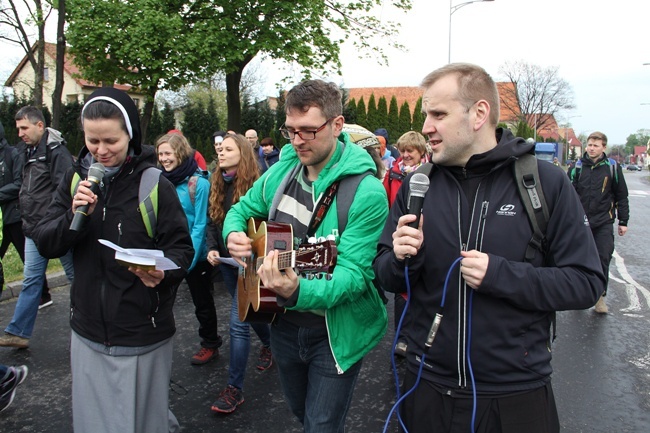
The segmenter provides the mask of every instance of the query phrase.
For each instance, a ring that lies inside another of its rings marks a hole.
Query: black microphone
[[[407,209],[409,214],[413,214],[417,216],[416,220],[408,224],[411,227],[418,228],[421,213],[426,192],[428,191],[430,182],[428,176],[422,173],[415,173],[410,179],[409,186],[410,190],[408,198],[408,202]]]
[[[100,163],[94,163],[89,167],[87,180],[91,182],[91,190],[96,196],[100,190],[100,184],[105,174],[105,167]],[[84,227],[88,218],[89,203],[76,208],[72,222],[70,226],[70,231],[81,231]]]

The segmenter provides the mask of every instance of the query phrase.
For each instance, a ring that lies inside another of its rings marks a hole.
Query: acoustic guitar
[[[293,231],[291,225],[280,223],[263,221],[251,218],[248,223],[248,235],[252,240],[252,253],[250,257],[243,258],[247,266],[239,268],[238,283],[238,309],[239,319],[243,322],[254,322],[271,323],[274,319],[276,314],[284,312],[284,308],[277,304],[275,292],[265,288],[258,277],[257,272],[267,254],[275,249],[279,251],[278,262],[280,270],[293,268],[296,273],[311,276],[331,275],[336,263],[337,250],[334,242],[329,240],[313,244],[301,244],[298,249],[293,250]]]

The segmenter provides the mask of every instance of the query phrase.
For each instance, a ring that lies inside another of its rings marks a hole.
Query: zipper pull
[[[153,316],[151,316],[151,321],[154,329],[155,327],[156,329],[156,325],[155,320]]]
[[[103,214],[102,219],[103,223],[105,221],[106,211],[106,207],[104,206],[102,210]]]
[[[487,216],[487,212],[489,204],[489,202],[488,201],[484,201],[482,204],[481,215],[481,219],[485,220]]]
[[[119,222],[117,227],[119,236],[123,235],[122,234],[121,227],[121,222]]]

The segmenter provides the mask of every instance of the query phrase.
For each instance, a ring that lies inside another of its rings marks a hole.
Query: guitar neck
[[[295,263],[295,251],[289,251],[279,252],[278,257],[278,268],[281,270],[291,268],[295,268],[296,264]],[[261,266],[263,261],[265,257],[259,257],[258,256],[256,270]]]

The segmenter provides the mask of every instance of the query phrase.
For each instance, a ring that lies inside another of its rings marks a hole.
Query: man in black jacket
[[[0,246],[0,258],[4,259],[8,248],[12,243],[24,265],[25,238],[22,228],[22,223],[19,202],[19,193],[22,182],[22,170],[24,165],[23,150],[10,146],[5,137],[4,127],[0,121],[0,206],[2,210],[2,242]],[[45,275],[43,281],[43,286],[39,305],[39,309],[51,305],[52,301]],[[3,289],[0,285],[0,295]]]
[[[45,127],[45,120],[41,111],[33,106],[27,106],[20,109],[15,116],[19,137],[26,144],[24,157],[23,178],[19,194],[23,231],[25,235],[25,259],[23,287],[16,304],[12,320],[5,330],[5,335],[0,336],[0,346],[27,348],[32,334],[38,310],[48,259],[40,255],[32,236],[34,229],[46,213],[58,184],[67,170],[72,166],[72,156],[65,146],[65,142],[58,131]],[[73,279],[72,253],[69,251],[60,258],[69,281]]]
[[[604,275],[608,278],[610,261],[614,250],[614,243],[613,224],[618,216],[618,233],[620,237],[625,235],[629,218],[629,210],[628,191],[622,169],[619,164],[608,158],[605,152],[607,143],[607,136],[601,132],[594,132],[587,138],[587,149],[582,158],[568,169],[568,173],[577,192],[588,218],[590,227],[595,241]],[[603,314],[609,312],[604,298],[606,294],[606,289],[595,305],[595,312]]]
[[[544,162],[538,162],[539,176],[549,212],[546,252],[526,261],[526,251],[533,232],[514,177],[513,163],[519,156],[534,152],[534,146],[496,126],[499,119],[499,98],[494,80],[480,67],[467,64],[450,64],[429,74],[423,81],[423,108],[427,116],[422,130],[431,145],[433,166],[418,229],[408,226],[417,219],[409,205],[411,173],[405,180],[393,204],[379,243],[373,269],[382,287],[398,292],[410,292],[407,363],[403,394],[419,383],[402,403],[401,416],[410,433],[449,432],[558,433],[559,422],[551,385],[551,326],[555,311],[587,308],[594,304],[604,288],[604,278],[583,210],[563,170]]]

